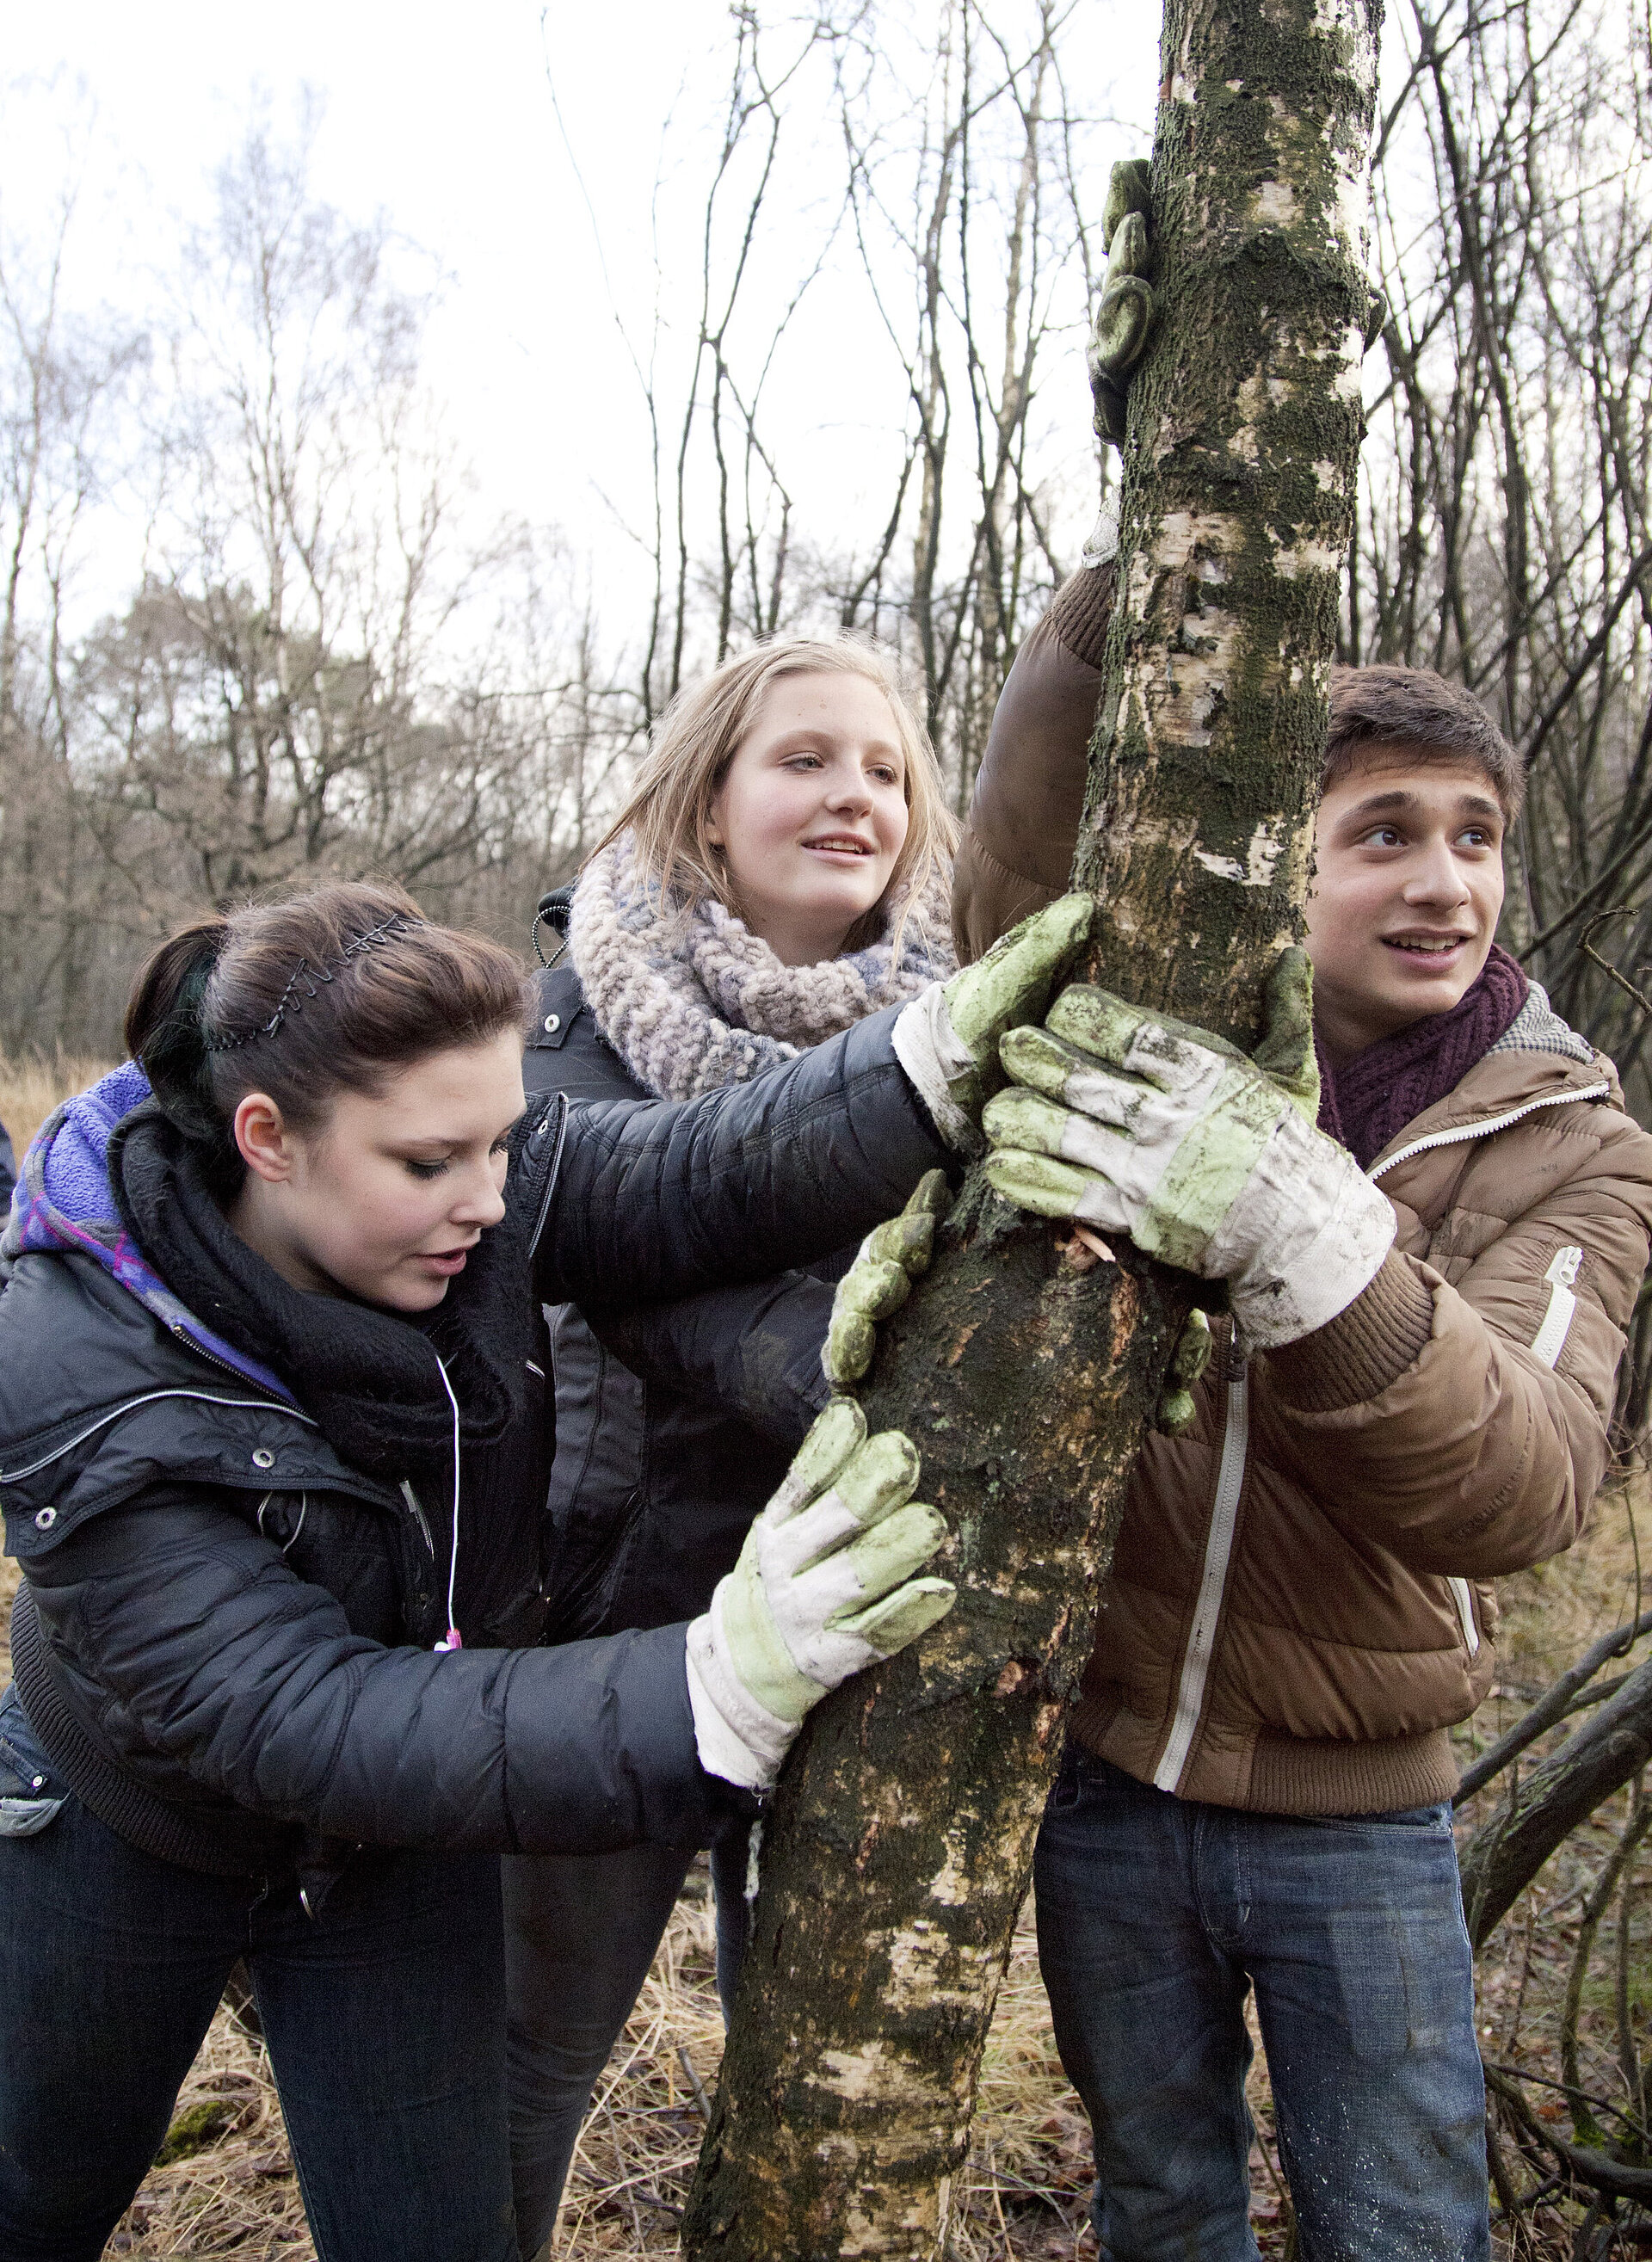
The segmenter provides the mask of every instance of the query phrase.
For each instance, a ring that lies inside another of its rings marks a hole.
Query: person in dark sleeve
[[[950,1599],[943,1581],[913,1577],[941,1533],[933,1511],[911,1502],[917,1455],[840,1399],[817,1423],[762,1519],[767,1531],[824,1507],[820,1543],[751,1544],[699,1617],[551,1648],[517,1646],[537,1633],[542,1479],[521,1457],[544,1432],[531,1401],[540,1305],[678,1299],[811,1263],[897,1208],[977,1111],[1001,1030],[1041,999],[1071,933],[1032,930],[996,962],[886,1010],[743,1085],[689,1104],[522,1102],[523,976],[509,953],[428,922],[398,890],[340,883],[186,928],[144,969],[127,1015],[133,1059],[59,1110],[32,1144],[0,1251],[0,1505],[24,1578],[11,1629],[15,1682],[0,1701],[0,2251],[18,2262],[92,2262],[151,2160],[232,1966],[248,1964],[319,2248],[341,2262],[512,2262],[498,1855],[708,1842],[749,1818],[812,1703],[844,1676],[917,1636]]]
[[[572,937],[553,968],[540,975],[523,1073],[530,1091],[682,1099],[739,1084],[954,971],[948,904],[954,826],[928,739],[884,662],[865,645],[794,639],[770,643],[726,663],[681,699],[665,719],[633,796],[574,889],[549,900],[546,919]],[[828,1393],[819,1347],[849,1248],[803,1270],[675,1303],[561,1307],[552,1317],[557,1449],[548,1501],[552,1641],[659,1625],[705,1605]],[[518,2235],[526,2257],[547,2242],[588,2098],[645,1979],[693,1855],[680,1844],[648,1843],[602,1855],[519,1855],[505,1864],[513,2161]],[[727,2011],[746,1928],[747,1842],[732,1830],[712,1844],[719,1989]]]
[[[4,1124],[0,1122],[0,1214],[8,1210],[16,1180],[16,1163],[11,1141]]]

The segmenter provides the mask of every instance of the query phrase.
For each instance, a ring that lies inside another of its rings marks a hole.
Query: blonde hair
[[[842,950],[854,951],[877,939],[890,902],[905,895],[892,941],[897,953],[906,918],[956,852],[959,827],[946,805],[939,766],[927,731],[906,701],[892,665],[868,642],[797,638],[770,640],[725,662],[698,684],[680,693],[662,717],[631,796],[593,854],[630,830],[642,870],[660,887],[662,911],[671,904],[686,918],[703,901],[713,898],[735,916],[743,916],[720,853],[708,837],[713,801],[768,688],[784,676],[804,674],[853,674],[874,684],[889,702],[903,756],[905,797],[910,817],[905,839],[882,897],[848,933]]]

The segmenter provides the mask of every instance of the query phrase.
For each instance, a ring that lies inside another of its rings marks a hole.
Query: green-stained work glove
[[[1096,309],[1086,358],[1094,403],[1094,429],[1104,439],[1122,446],[1126,429],[1125,383],[1143,352],[1156,310],[1155,295],[1145,277],[1152,257],[1150,228],[1150,167],[1146,160],[1129,160],[1114,165],[1103,215],[1102,234],[1109,261]]]
[[[920,1463],[912,1441],[897,1430],[868,1437],[864,1416],[855,1401],[834,1398],[812,1427],[781,1486],[748,1532],[738,1564],[716,1588],[709,1612],[691,1623],[687,1636],[687,1670],[699,1757],[709,1773],[754,1790],[771,1785],[808,1710],[843,1679],[906,1646],[948,1612],[956,1594],[949,1581],[913,1576],[942,1543],[947,1527],[934,1508],[912,1502]]]
[[[866,1373],[875,1350],[876,1322],[888,1317],[908,1300],[913,1282],[929,1269],[936,1221],[950,1207],[951,1197],[944,1171],[927,1172],[899,1215],[876,1228],[867,1237],[834,1293],[826,1340],[822,1351],[823,1370],[834,1390],[846,1390]]]
[[[1381,335],[1389,319],[1390,310],[1387,295],[1379,285],[1373,284],[1368,286],[1367,306],[1363,332],[1364,350],[1368,353]]]
[[[1313,1031],[1311,962],[1301,947],[1293,946],[1282,951],[1267,980],[1265,995],[1266,1025],[1251,1059],[1284,1091],[1309,1126],[1317,1126],[1321,1100],[1321,1080]]]
[[[1156,1428],[1170,1436],[1179,1437],[1194,1425],[1197,1409],[1192,1389],[1207,1371],[1212,1354],[1213,1340],[1208,1316],[1196,1307],[1189,1312],[1171,1360],[1166,1387],[1161,1396],[1156,1414]]]
[[[896,1055],[943,1139],[954,1150],[972,1156],[980,1150],[979,1118],[986,1097],[1005,1081],[998,1062],[999,1041],[1006,1030],[1040,1016],[1057,977],[1089,930],[1093,904],[1088,894],[1074,893],[1058,899],[1012,929],[979,959],[944,983],[932,984],[904,1008],[893,1026],[892,1041]]]
[[[985,1169],[995,1189],[1021,1207],[1125,1234],[1145,1253],[1204,1278],[1226,1279],[1237,1331],[1244,1350],[1263,1351],[1304,1336],[1348,1307],[1375,1274],[1396,1235],[1393,1209],[1344,1148],[1319,1133],[1307,1118],[1307,1055],[1311,1055],[1311,996],[1306,957],[1296,952],[1274,982],[1264,1053],[1295,1066],[1295,1092],[1216,1036],[1135,1008],[1102,990],[1073,985],[1058,996],[1043,1028],[1012,1031],[1000,1048],[1003,1065],[1018,1085],[989,1104],[984,1123],[992,1147]]]

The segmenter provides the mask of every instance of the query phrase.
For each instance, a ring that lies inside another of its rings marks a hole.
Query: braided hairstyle
[[[169,1116],[233,1181],[241,1173],[230,1129],[238,1104],[250,1091],[267,1093],[295,1131],[315,1131],[340,1091],[374,1095],[398,1072],[434,1053],[525,1029],[530,1004],[523,968],[511,953],[486,938],[427,921],[412,898],[393,883],[328,882],[274,901],[256,902],[191,922],[162,944],[139,972],[126,1007],[125,1041]]]

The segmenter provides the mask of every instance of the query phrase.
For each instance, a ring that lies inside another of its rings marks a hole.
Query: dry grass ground
[[[670,2258],[721,2049],[706,1884],[692,1877],[631,2022],[598,2092],[572,2175],[558,2233],[558,2257]],[[1085,2118],[1058,2066],[1037,1970],[1028,1911],[1018,1934],[984,2066],[976,2135],[951,2247],[954,2262],[1030,2262],[1030,2258],[1091,2258],[1097,2250],[1085,2217],[1090,2160]],[[146,2262],[229,2254],[244,2262],[314,2257],[262,2048],[221,2011],[179,2102],[176,2133],[198,2149],[154,2170],[108,2251]],[[1633,1613],[1636,1575],[1628,1501],[1621,1493],[1605,1499],[1589,1535],[1568,1558],[1507,1583],[1501,1680],[1462,1740],[1483,1747],[1524,1710],[1527,1699],[1593,1638]],[[1489,2058],[1556,2078],[1558,2015],[1581,1897],[1621,1814],[1574,1840],[1505,1924],[1481,1962],[1482,2043]],[[1253,2156],[1253,2222],[1264,2256],[1281,2258],[1290,2252],[1289,2213],[1279,2180],[1265,2064],[1259,2056],[1251,2086],[1259,2138]],[[1615,2035],[1615,1945],[1590,1985],[1583,2021],[1585,2082],[1600,2095],[1625,2094]],[[1539,2210],[1532,2238],[1498,2253],[1553,2262],[1573,2255],[1580,2210],[1560,2201]],[[1632,1905],[1627,1955],[1630,2017],[1644,2056],[1652,1994],[1643,1915]],[[1641,1539],[1652,1545],[1652,1514],[1642,1502],[1636,1520]],[[0,1566],[0,1596],[15,1583],[11,1565]],[[1540,2112],[1555,2113],[1547,2091],[1532,2088]]]
[[[1647,2070],[1652,2060],[1652,1928],[1647,1889],[1652,1879],[1644,1841],[1627,1862],[1624,1888],[1606,1907],[1580,1967],[1576,1957],[1591,1896],[1637,1805],[1639,1783],[1604,1806],[1561,1848],[1482,1950],[1478,1967],[1482,2052],[1490,2065],[1516,2072],[1536,2118],[1560,2136],[1596,2143],[1620,2139],[1646,2126]],[[1643,1479],[1603,1495],[1584,1539],[1566,1556],[1504,1584],[1497,1687],[1462,1737],[1465,1760],[1511,1726],[1540,1689],[1597,1638],[1652,1606],[1652,1499]],[[1559,2189],[1520,2215],[1519,2233],[1500,2250],[1511,2256],[1595,2262],[1652,2250],[1652,2220],[1627,2208],[1615,2233]],[[1541,2193],[1553,2161],[1533,2151],[1510,2112],[1499,2107],[1496,2122],[1511,2187],[1524,2201]],[[1597,2129],[1576,2126],[1560,2092],[1568,1987],[1577,1983],[1576,2086],[1593,2103]],[[1486,1819],[1507,1789],[1501,1777],[1468,1806],[1465,1828]],[[1533,1748],[1526,1768],[1580,1725],[1576,1716]],[[1602,1687],[1625,1668],[1613,1664],[1598,1677]],[[1648,1653],[1643,1641],[1627,1661],[1639,1663]]]
[[[721,2049],[704,1877],[692,1877],[631,2022],[598,2092],[568,2186],[555,2251],[566,2258],[670,2257]],[[952,2247],[953,2262],[1021,2262],[1021,2258],[1092,2258],[1097,2250],[1085,2217],[1089,2154],[1085,2118],[1056,2058],[1028,1913],[1018,1933],[984,2065],[974,2147],[961,2187]],[[170,2162],[155,2166],[108,2250],[141,2262],[219,2255],[314,2262],[278,2106],[262,2047],[221,2011],[179,2100]],[[1591,1639],[1635,1613],[1638,1543],[1652,1565],[1652,1507],[1621,1489],[1603,1498],[1586,1538],[1565,1559],[1505,1583],[1498,1685],[1461,1736],[1465,1756],[1494,1740]],[[1489,2060],[1555,2079],[1566,1977],[1588,1889],[1625,1818],[1627,1796],[1563,1849],[1490,1942],[1479,1968],[1482,2047]],[[1630,2091],[1626,2037],[1644,2061],[1652,2013],[1645,1901],[1634,1893],[1605,1926],[1583,1991],[1579,2067],[1584,2087],[1608,2104],[1624,2105]],[[96,1063],[9,1063],[0,1056],[0,1116],[22,1142],[62,1091],[91,1080]],[[1279,2180],[1265,2065],[1259,2056],[1251,2086],[1259,2136],[1253,2157],[1253,2222],[1265,2257],[1290,2253],[1289,2209]],[[1511,2262],[1605,2261],[1605,2246],[1578,2244],[1581,2210],[1557,2193],[1497,2249]],[[1537,2183],[1505,2134],[1511,2178],[1523,2193]],[[0,1560],[0,1633],[15,1584],[14,1566]],[[1626,2255],[1652,2246],[1626,2224],[1612,2251]],[[1527,2092],[1546,2118],[1560,2114],[1553,2093],[1533,2084]]]
[[[0,1120],[11,1137],[18,1160],[40,1123],[66,1095],[86,1088],[105,1072],[109,1063],[60,1052],[49,1055],[29,1052],[13,1056],[0,1050]]]

